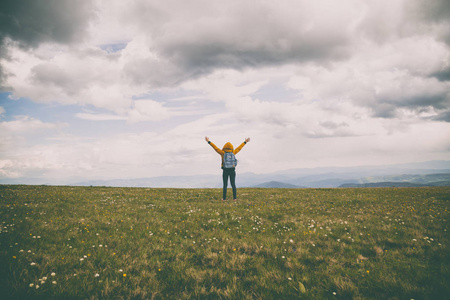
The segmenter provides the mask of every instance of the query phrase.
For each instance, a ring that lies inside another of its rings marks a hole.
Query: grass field
[[[450,247],[449,234],[450,188],[296,189],[238,189],[238,202],[220,202],[221,191],[217,189],[165,189],[31,186],[4,186],[0,187],[0,297],[24,299],[33,298],[66,298],[210,299],[445,299],[450,293]]]

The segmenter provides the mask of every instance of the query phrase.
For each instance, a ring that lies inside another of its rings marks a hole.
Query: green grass
[[[221,189],[165,189],[30,186],[5,186],[0,186],[0,297],[23,299],[33,298],[66,298],[210,299],[442,299],[450,294],[450,244],[448,235],[450,203],[450,187],[422,188],[313,189],[238,189],[238,202],[220,202]]]

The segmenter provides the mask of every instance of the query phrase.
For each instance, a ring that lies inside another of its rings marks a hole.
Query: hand
[[[250,140],[250,138],[246,138],[245,141],[247,144]]]
[[[206,136],[205,138],[206,142],[209,142],[210,141],[208,137]]]

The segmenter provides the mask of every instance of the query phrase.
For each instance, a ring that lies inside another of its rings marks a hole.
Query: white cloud
[[[41,130],[57,129],[68,125],[64,123],[55,123],[43,122],[40,120],[27,116],[16,116],[16,119],[12,121],[4,121],[0,122],[0,130],[4,133],[15,134],[19,133],[21,134],[26,133],[24,134],[29,134],[33,132]]]
[[[450,99],[450,82],[440,81],[430,75],[441,69],[443,64],[449,64],[449,50],[441,43],[425,38],[410,38],[379,47],[373,43],[361,44],[360,49],[350,60],[343,62],[338,62],[328,67],[310,65],[297,69],[297,75],[292,77],[288,83],[289,87],[300,91],[304,99],[327,100],[335,99],[344,100],[359,106],[371,109],[375,116],[386,117],[401,117],[398,112],[405,109],[414,110],[419,117],[422,110],[434,109],[437,114],[445,112],[448,107]]]
[[[57,54],[50,59],[36,56],[29,52],[23,51],[18,48],[12,48],[14,54],[11,61],[3,61],[4,69],[15,75],[8,77],[8,84],[14,88],[14,98],[25,97],[37,102],[54,102],[64,104],[75,104],[84,105],[89,104],[101,108],[105,108],[117,112],[125,111],[132,103],[132,97],[147,91],[137,85],[129,85],[122,76],[120,58],[117,54],[111,54],[99,49],[68,49]]]
[[[109,114],[91,113],[77,113],[75,116],[78,118],[87,120],[96,121],[114,121],[127,120],[127,117],[123,116]]]
[[[21,153],[28,151],[29,147],[28,139],[32,139],[38,136],[43,137],[53,132],[57,132],[68,125],[67,123],[56,123],[44,122],[38,119],[33,118],[29,116],[16,116],[15,120],[11,121],[0,121],[0,151],[1,155],[0,160],[0,176],[5,177],[19,177],[25,174],[31,174],[37,169],[41,168],[45,162],[40,159],[36,159],[34,154],[27,153],[26,155],[22,155]]]
[[[50,139],[45,143],[40,143],[36,145],[26,145],[8,153],[3,150],[3,156],[0,162],[0,173],[4,177],[31,177],[36,176],[43,179],[71,180],[70,177],[87,179],[91,178],[144,177],[173,174],[174,171],[180,174],[204,173],[207,166],[202,151],[209,147],[203,140],[204,134],[217,132],[217,128],[222,128],[220,123],[224,116],[206,116],[190,123],[186,123],[167,132],[159,134],[151,132],[135,133],[121,133],[111,134],[94,139],[83,139],[75,136],[62,139]],[[180,168],[185,169],[184,173],[180,172]],[[192,167],[186,168],[187,164]]]
[[[154,122],[164,120],[169,118],[173,113],[166,107],[160,103],[155,101],[149,100],[135,100],[130,108],[124,109],[121,114],[114,114],[98,113],[88,112],[78,113],[75,115],[77,118],[94,121],[126,121],[131,123],[152,121]]]
[[[150,100],[135,100],[133,107],[128,113],[128,119],[130,122],[151,121],[158,121],[166,119],[170,116],[169,110],[160,103]]]

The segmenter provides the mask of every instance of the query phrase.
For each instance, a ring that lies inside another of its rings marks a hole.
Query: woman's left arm
[[[246,143],[250,141],[250,138],[246,138],[244,142],[232,152],[235,154],[237,154],[246,144]]]

